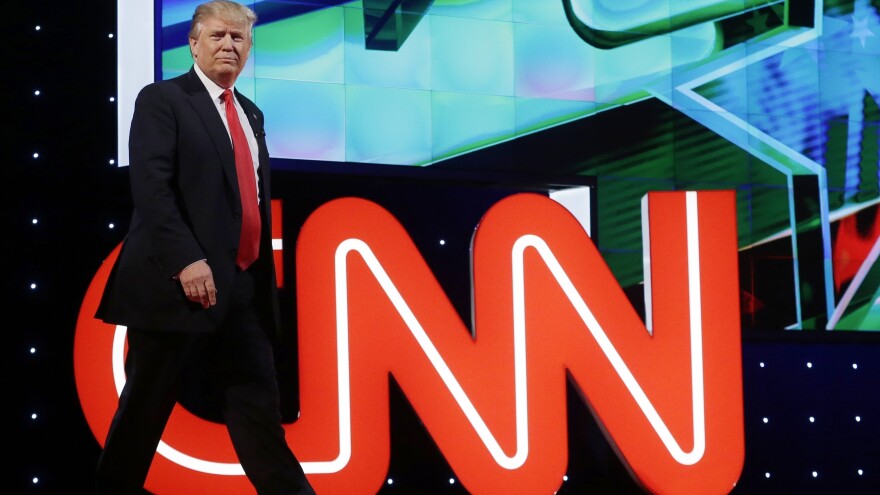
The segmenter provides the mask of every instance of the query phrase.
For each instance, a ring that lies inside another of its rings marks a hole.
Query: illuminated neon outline
[[[514,306],[514,358],[517,452],[512,457],[505,454],[466,394],[368,245],[359,239],[348,239],[340,243],[335,253],[335,271],[337,319],[337,342],[340,450],[339,456],[331,461],[301,463],[306,473],[334,473],[344,469],[351,457],[351,413],[348,353],[347,268],[346,261],[348,253],[355,250],[359,253],[402,318],[498,465],[511,470],[519,468],[528,457],[527,395],[523,266],[523,253],[528,246],[536,249],[567,296],[673,458],[682,465],[695,465],[705,454],[705,419],[702,342],[702,320],[699,263],[699,239],[696,192],[686,192],[689,300],[691,331],[691,369],[694,428],[694,449],[688,453],[683,451],[583,300],[546,243],[536,235],[523,235],[515,242],[512,251]]]
[[[511,471],[522,466],[528,456],[527,381],[526,370],[524,280],[523,261],[526,248],[534,248],[541,257],[589,330],[672,457],[682,465],[695,465],[705,454],[705,406],[703,372],[701,290],[697,193],[689,190],[686,194],[686,212],[691,361],[691,374],[694,447],[690,452],[684,452],[625,363],[543,239],[533,234],[522,235],[512,246],[511,260],[513,271],[515,404],[517,451],[512,457],[506,455],[380,263],[368,245],[360,239],[347,239],[338,245],[335,255],[336,304],[340,450],[337,458],[331,461],[301,462],[306,474],[329,474],[339,472],[348,464],[352,452],[350,384],[348,342],[347,256],[352,250],[359,253],[402,318],[498,465]],[[176,464],[203,473],[221,475],[244,475],[240,463],[221,463],[202,460],[182,453],[160,440],[157,452]],[[112,358],[115,383],[119,394],[125,382],[123,353],[124,349],[125,326],[116,326]],[[650,272],[646,270],[646,279],[650,279]]]

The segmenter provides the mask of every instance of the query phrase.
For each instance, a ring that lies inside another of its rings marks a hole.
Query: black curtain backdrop
[[[116,1],[78,2],[40,0],[27,2],[9,2],[4,7],[8,37],[3,49],[4,69],[3,95],[5,124],[0,171],[3,175],[2,242],[4,256],[3,305],[9,322],[4,326],[3,362],[12,364],[4,367],[3,389],[10,392],[6,430],[13,447],[6,450],[5,493],[89,493],[99,449],[84,420],[76,394],[72,358],[73,331],[84,291],[106,255],[123,237],[129,217],[127,174],[109,162],[116,158],[116,74]]]

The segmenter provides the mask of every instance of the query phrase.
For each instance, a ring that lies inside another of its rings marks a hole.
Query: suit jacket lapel
[[[234,154],[228,132],[218,112],[215,104],[193,68],[185,77],[190,102],[202,121],[218,152],[222,169],[229,183],[238,197],[239,194],[238,183],[235,168]]]

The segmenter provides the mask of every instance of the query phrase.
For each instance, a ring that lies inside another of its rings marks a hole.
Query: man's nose
[[[231,50],[233,46],[233,43],[232,36],[228,34],[222,38],[221,43],[221,47],[225,50]]]

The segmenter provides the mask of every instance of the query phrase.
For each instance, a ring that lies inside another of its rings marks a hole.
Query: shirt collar
[[[226,89],[219,86],[206,75],[204,73],[197,64],[193,64],[194,69],[199,78],[205,86],[211,97],[216,102],[225,90]],[[228,89],[232,90],[234,96],[235,91],[234,85]]]

